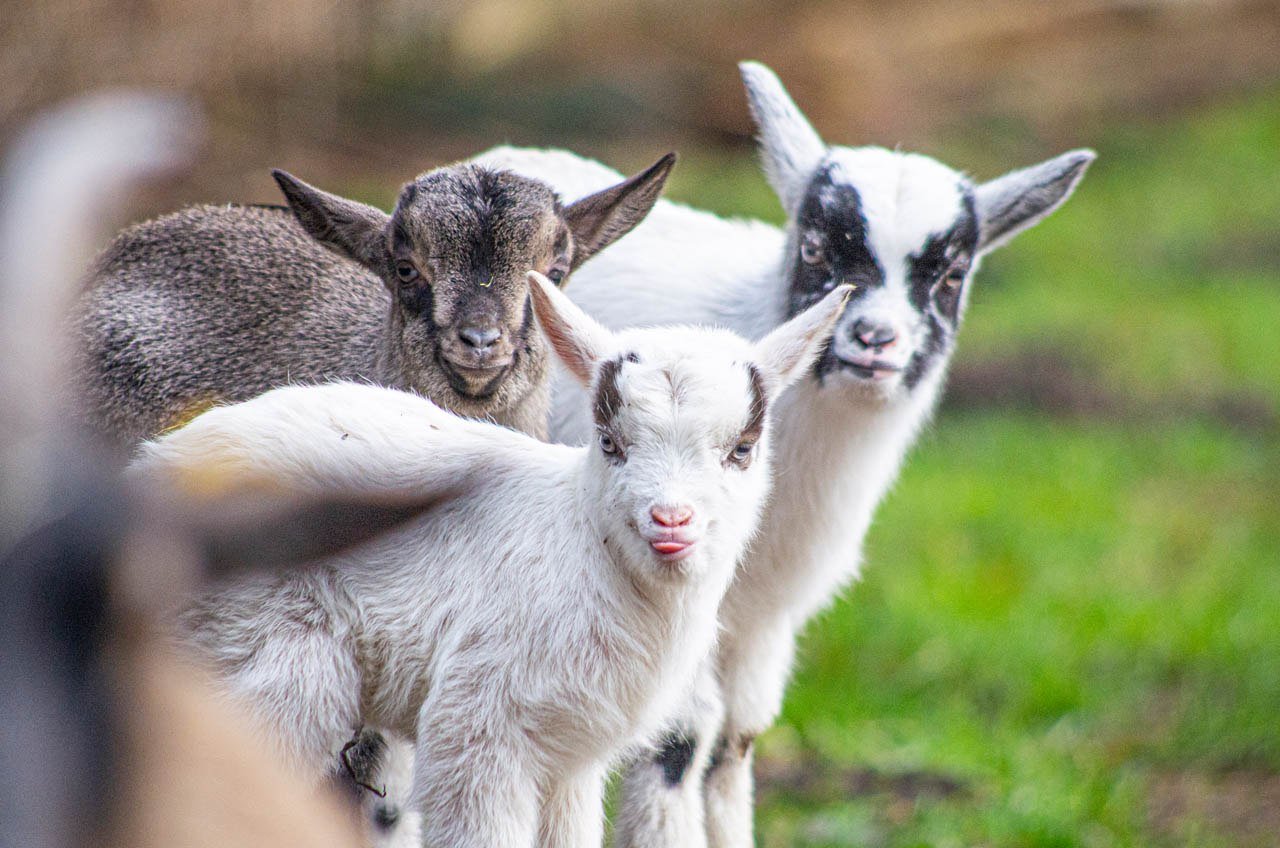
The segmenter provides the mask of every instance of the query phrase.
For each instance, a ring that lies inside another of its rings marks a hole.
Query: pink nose
[[[857,339],[864,347],[881,349],[893,346],[897,340],[898,334],[895,328],[887,323],[871,321],[860,317],[853,326],[853,333]]]
[[[651,515],[654,523],[667,527],[677,527],[686,525],[690,523],[694,514],[692,508],[684,505],[674,507],[656,506],[651,508]]]

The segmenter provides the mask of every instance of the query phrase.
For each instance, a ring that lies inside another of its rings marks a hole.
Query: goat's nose
[[[860,318],[855,323],[853,327],[853,333],[856,339],[864,346],[870,348],[882,348],[892,346],[896,341],[897,335],[895,330],[890,324],[871,321]]]
[[[651,517],[655,523],[665,527],[677,527],[687,525],[692,521],[694,513],[692,508],[686,505],[676,506],[655,506],[651,508]]]
[[[482,353],[501,337],[501,333],[499,329],[491,327],[463,327],[458,333],[461,340],[468,346]]]

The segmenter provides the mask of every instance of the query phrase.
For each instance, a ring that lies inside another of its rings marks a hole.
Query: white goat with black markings
[[[849,289],[841,287],[754,345],[726,330],[682,327],[608,333],[537,273],[531,275],[534,312],[558,359],[589,390],[596,445],[580,448],[551,445],[497,426],[456,418],[418,396],[354,383],[285,388],[204,414],[185,427],[143,446],[133,471],[155,485],[216,477],[307,494],[332,488],[423,497],[446,492],[449,501],[391,538],[307,571],[233,583],[199,600],[184,617],[190,640],[229,687],[281,735],[285,758],[318,776],[330,770],[340,747],[363,722],[386,728],[416,741],[413,798],[422,815],[423,843],[434,846],[598,846],[602,838],[601,791],[606,768],[625,748],[652,739],[715,645],[717,609],[765,500],[769,482],[766,407],[783,388],[806,373],[826,341]]]
[[[969,281],[981,257],[1047,216],[1069,197],[1095,154],[1081,149],[979,185],[930,157],[875,148],[825,146],[769,68],[746,62],[741,67],[753,115],[758,125],[765,170],[788,215],[785,230],[752,221],[731,221],[665,201],[616,249],[598,257],[575,277],[569,293],[585,311],[612,329],[677,320],[720,325],[757,339],[843,281],[858,284],[830,342],[808,377],[775,403],[777,484],[757,537],[719,611],[724,629],[713,665],[683,708],[674,714],[657,757],[635,763],[626,775],[617,831],[619,846],[711,846],[737,848],[752,844],[752,743],[778,714],[793,660],[795,638],[810,617],[858,574],[862,541],[877,506],[937,400],[968,297]],[[565,152],[498,148],[478,160],[542,179],[570,199],[618,179],[616,171]],[[578,391],[562,379],[554,390],[552,435],[568,443],[580,443],[591,434]]]

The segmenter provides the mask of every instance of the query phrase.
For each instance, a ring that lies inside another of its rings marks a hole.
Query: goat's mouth
[[[839,362],[842,370],[854,377],[863,380],[875,382],[886,381],[898,376],[905,370],[904,366],[877,359],[847,359],[839,358]]]
[[[514,355],[498,361],[471,361],[459,363],[440,352],[436,358],[452,389],[461,396],[475,400],[484,400],[495,394],[504,380],[515,366],[516,359]]]
[[[696,542],[688,542],[673,540],[651,541],[650,546],[660,560],[665,563],[674,563],[685,559],[694,554],[696,547]]]
[[[661,563],[672,564],[680,562],[691,556],[696,552],[699,540],[687,532],[672,531],[656,534],[641,534]]]

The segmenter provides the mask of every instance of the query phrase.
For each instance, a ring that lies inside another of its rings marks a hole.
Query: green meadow
[[[782,719],[760,742],[758,832],[762,846],[1262,846],[1280,841],[1280,151],[1280,90],[1149,122],[1107,128],[1085,140],[1101,155],[1073,199],[1053,217],[987,259],[975,282],[947,399],[881,509],[867,541],[862,578],[808,628]],[[716,211],[779,219],[780,213],[749,154],[686,156],[670,194]],[[980,128],[929,152],[985,178],[1044,156],[996,129]]]

